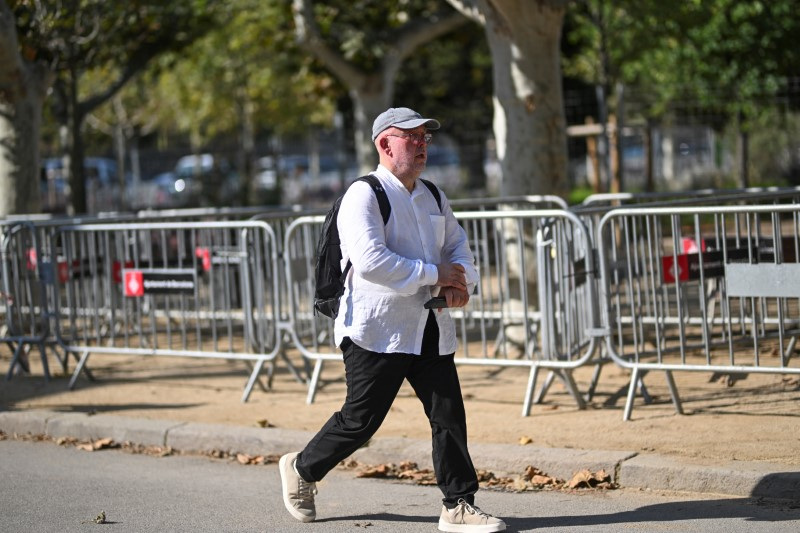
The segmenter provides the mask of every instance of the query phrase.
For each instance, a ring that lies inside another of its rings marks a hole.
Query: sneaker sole
[[[293,454],[288,454],[281,457],[279,461],[279,471],[281,480],[283,501],[286,508],[291,515],[296,519],[305,523],[315,521],[315,516],[308,516],[301,513],[292,506],[289,501],[289,490],[287,480],[284,471],[287,466],[291,468],[293,466],[287,464],[289,455]]]
[[[438,525],[438,530],[450,533],[491,533],[500,531],[504,531],[506,527],[505,523],[499,524],[472,525],[466,524],[452,524],[448,522],[445,522],[440,519]]]

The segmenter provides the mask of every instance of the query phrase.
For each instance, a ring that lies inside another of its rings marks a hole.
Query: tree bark
[[[39,137],[43,104],[47,88],[52,80],[52,75],[43,64],[27,61],[20,55],[14,17],[4,1],[0,1],[0,192],[0,216],[36,212],[40,211]]]
[[[560,44],[561,30],[567,1],[547,0],[446,0],[455,8],[484,25],[492,57],[494,88],[494,132],[502,174],[501,195],[552,194],[566,195],[567,189],[567,148],[560,62]]]

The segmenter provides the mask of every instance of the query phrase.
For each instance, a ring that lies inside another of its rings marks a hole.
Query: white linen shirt
[[[343,258],[341,266],[344,270],[349,257],[353,266],[349,271],[334,328],[336,345],[347,337],[360,346],[373,352],[420,354],[423,335],[429,312],[423,306],[440,288],[434,286],[438,278],[437,264],[448,262],[464,265],[470,295],[478,282],[479,277],[465,232],[455,218],[445,195],[441,191],[441,211],[435,198],[425,185],[417,181],[411,194],[396,176],[380,164],[372,174],[376,176],[385,190],[391,206],[391,214],[385,227],[376,196],[369,183],[358,181],[352,184],[343,197],[337,220]],[[457,341],[454,322],[447,309],[433,311],[439,327],[439,354],[451,354],[457,350]]]

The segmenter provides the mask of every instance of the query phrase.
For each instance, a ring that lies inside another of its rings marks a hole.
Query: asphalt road
[[[245,466],[232,461],[195,456],[152,457],[115,450],[86,451],[45,442],[0,440],[0,531],[13,532],[43,531],[161,532],[204,531],[329,532],[360,531],[413,532],[436,531],[441,496],[437,488],[355,478],[351,472],[334,470],[320,485],[317,498],[318,520],[308,525],[294,521],[282,506],[277,465]],[[484,509],[505,519],[511,531],[573,532],[658,531],[745,533],[800,531],[800,503],[625,490],[603,492],[567,493],[563,492],[513,493],[481,491],[476,502]],[[104,511],[106,523],[100,525],[93,520]]]

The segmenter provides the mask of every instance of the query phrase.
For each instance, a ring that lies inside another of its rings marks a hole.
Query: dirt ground
[[[612,364],[603,366],[595,395],[585,410],[580,410],[559,379],[555,381],[541,404],[534,405],[530,417],[521,416],[528,371],[521,368],[459,367],[466,406],[471,442],[518,444],[523,441],[535,446],[586,449],[626,450],[676,456],[706,464],[716,461],[766,461],[785,465],[794,471],[800,464],[800,377],[752,374],[731,384],[730,380],[707,373],[675,373],[685,414],[675,414],[663,373],[649,373],[644,380],[653,402],[649,404],[637,397],[630,422],[622,421],[629,372]],[[40,409],[70,412],[92,412],[143,418],[251,426],[262,425],[316,431],[341,404],[344,397],[343,364],[336,362],[326,363],[322,385],[313,404],[306,404],[307,387],[290,372],[286,360],[276,360],[271,389],[255,388],[248,402],[240,402],[250,372],[245,363],[222,360],[93,354],[88,362],[95,379],[92,383],[82,376],[72,392],[67,387],[74,360],[65,374],[52,356],[49,361],[53,377],[45,384],[38,354],[30,353],[30,375],[16,375],[0,385],[0,407],[9,410]],[[428,439],[431,433],[420,404],[406,383],[376,437],[395,436]],[[580,391],[587,391],[593,367],[579,368],[575,375]],[[0,368],[5,373],[11,356],[7,347],[0,348]],[[302,371],[302,358],[290,352],[289,361]],[[540,385],[548,372],[542,371],[539,378]]]

